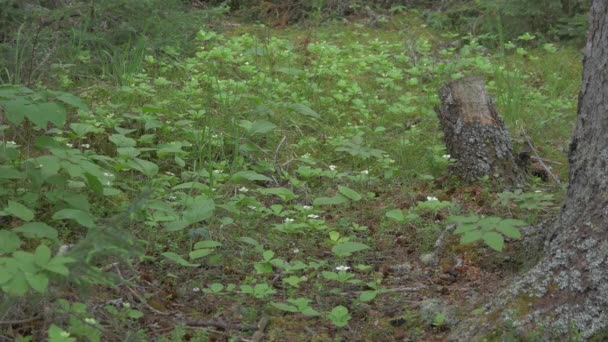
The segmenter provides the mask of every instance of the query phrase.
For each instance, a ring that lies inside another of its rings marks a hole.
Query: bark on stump
[[[483,79],[475,76],[470,76],[452,82],[442,88],[439,93],[441,101],[440,105],[436,110],[442,128],[444,132],[444,138],[449,155],[456,160],[451,169],[451,173],[468,182],[477,181],[487,176],[509,187],[522,183],[525,178],[514,157],[511,139],[502,119],[496,110],[494,103],[486,92]]]

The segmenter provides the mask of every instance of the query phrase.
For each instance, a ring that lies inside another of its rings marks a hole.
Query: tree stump
[[[486,93],[483,78],[475,76],[470,76],[451,82],[442,88],[439,92],[441,103],[436,109],[443,132],[448,154],[457,161],[450,168],[451,173],[467,182],[477,181],[487,176],[493,180],[508,187],[517,186],[525,180],[524,173],[520,168],[514,155],[510,136],[503,122],[496,109],[493,101]]]

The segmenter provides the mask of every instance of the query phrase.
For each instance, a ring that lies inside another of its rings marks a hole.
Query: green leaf
[[[31,288],[40,293],[44,293],[47,291],[49,279],[48,278],[45,274],[41,274],[39,273],[35,274],[29,273],[25,273],[25,277],[27,281],[27,282]]]
[[[7,120],[13,124],[18,125],[22,122],[29,110],[29,108],[32,103],[31,101],[23,97],[16,97],[18,98],[3,103],[3,107]]]
[[[9,200],[8,205],[3,211],[8,214],[18,218],[24,221],[31,221],[34,217],[34,212],[25,206],[17,202]]]
[[[0,232],[0,254],[6,254],[11,253],[17,250],[21,245],[21,241],[17,235],[11,231],[2,229]]]
[[[191,224],[197,223],[201,221],[209,219],[212,216],[215,209],[215,204],[213,200],[205,196],[197,196],[186,211],[184,211],[183,216],[183,220]]]
[[[34,125],[40,128],[45,128],[49,122],[53,123],[56,127],[63,127],[66,121],[67,113],[65,109],[61,104],[54,102],[48,102],[44,103],[36,103],[29,106],[26,116]]]
[[[240,171],[232,175],[231,180],[232,182],[236,183],[240,183],[246,181],[270,181],[272,180],[268,177],[253,171]]]
[[[315,111],[309,107],[303,104],[297,103],[298,104],[293,104],[289,107],[293,110],[303,115],[315,118],[320,118],[320,115]]]
[[[300,312],[300,310],[295,306],[287,304],[282,303],[278,303],[272,302],[271,305],[276,308],[280,310],[289,312],[296,313]]]
[[[330,313],[329,314],[329,318],[336,327],[342,327],[346,326],[351,318],[346,307],[345,307],[341,305],[334,307]]]
[[[274,252],[270,250],[267,250],[263,252],[263,259],[267,262],[271,260],[274,256],[275,254]]]
[[[502,223],[496,227],[496,231],[497,231],[510,238],[515,239],[519,239],[521,238],[521,234],[518,228],[515,227],[510,225],[503,225]]]
[[[32,223],[27,223],[23,225],[13,229],[13,231],[18,232],[22,234],[28,238],[45,238],[53,240],[57,240],[58,234],[56,229],[42,222],[30,222]]]
[[[242,120],[239,122],[239,126],[243,127],[247,132],[248,135],[266,134],[276,129],[277,126],[271,122],[264,120],[256,120],[252,122],[246,120]]]
[[[346,197],[354,201],[358,201],[362,199],[362,196],[357,192],[356,191],[344,186],[339,185],[338,188],[339,192]]]
[[[72,258],[61,256],[56,256],[50,260],[44,267],[45,270],[65,276],[69,275],[69,270],[66,266],[66,264],[73,263],[77,261]]]
[[[336,245],[332,248],[332,251],[335,255],[340,256],[349,256],[353,253],[371,248],[369,246],[362,243],[354,242],[349,242],[351,241],[347,242],[340,243]]]
[[[349,202],[348,201],[348,199],[344,196],[340,194],[338,194],[332,197],[321,197],[317,198],[313,201],[313,205],[317,206],[326,205],[338,205]]]
[[[39,245],[36,249],[34,255],[34,261],[38,266],[42,268],[46,265],[47,265],[51,258],[51,250],[45,245]]]
[[[491,248],[495,250],[501,252],[504,246],[504,239],[502,235],[495,232],[488,232],[483,235],[483,239],[486,244]]]
[[[9,281],[2,286],[2,290],[12,295],[17,296],[24,296],[28,292],[29,288],[26,277],[23,272],[15,272]]]
[[[469,232],[474,230],[478,230],[478,225],[475,221],[475,223],[465,223],[459,224],[457,228],[454,230],[454,234],[460,234]]]
[[[290,190],[286,188],[282,187],[278,188],[264,188],[259,190],[260,194],[270,195],[274,195],[278,196],[281,200],[286,201],[292,200],[293,199],[298,197]]]
[[[88,111],[89,109],[88,105],[80,98],[72,94],[64,92],[54,91],[53,90],[52,94],[56,96],[56,99],[64,103],[65,104],[69,105],[78,109]]]
[[[394,209],[387,212],[386,212],[385,216],[389,218],[393,219],[399,222],[403,222],[405,221],[405,217],[402,210],[398,209]]]
[[[20,179],[25,178],[25,173],[20,172],[19,170],[13,167],[9,166],[0,166],[0,179]]]
[[[211,254],[216,250],[212,249],[200,248],[202,249],[197,249],[190,252],[189,254],[189,258],[192,260],[193,260],[210,255]]]
[[[149,178],[154,177],[158,173],[159,169],[158,165],[152,162],[138,158],[134,158],[134,159],[127,161],[126,165],[142,173]]]
[[[367,302],[372,300],[376,298],[378,294],[378,291],[364,291],[360,293],[359,300],[363,302]]]
[[[475,215],[469,216],[462,216],[452,215],[447,218],[447,222],[450,223],[454,223],[458,224],[465,223],[474,223],[478,221],[479,221],[479,216]]]
[[[133,139],[120,134],[112,134],[108,139],[118,147],[135,147],[137,142]]]
[[[463,234],[460,240],[460,244],[465,244],[477,241],[481,239],[482,233],[482,232],[478,230],[473,230],[475,231],[470,231]]]
[[[76,338],[70,337],[70,334],[59,327],[53,324],[49,327],[48,334],[48,342],[76,342]]]
[[[171,252],[166,252],[161,254],[161,255],[170,260],[182,266],[191,267],[199,267],[200,265],[201,264],[196,264],[190,263],[179,255],[175,253]]]
[[[97,193],[98,194],[103,194],[103,186],[101,182],[97,177],[92,174],[88,172],[84,173],[84,175],[87,180],[87,183],[93,192]]]
[[[95,221],[93,216],[87,212],[81,210],[75,209],[62,209],[54,214],[51,219],[57,220],[70,219],[75,221],[79,224],[87,228],[91,228],[95,227]]]

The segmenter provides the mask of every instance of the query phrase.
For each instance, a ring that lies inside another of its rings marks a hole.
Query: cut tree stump
[[[487,176],[492,180],[508,188],[522,184],[525,179],[524,172],[519,166],[516,158],[513,154],[513,149],[510,137],[502,119],[499,115],[492,100],[486,92],[483,79],[476,76],[470,76],[451,82],[442,88],[439,92],[441,103],[436,109],[443,132],[448,154],[455,160],[450,169],[450,173],[468,182],[475,182]]]

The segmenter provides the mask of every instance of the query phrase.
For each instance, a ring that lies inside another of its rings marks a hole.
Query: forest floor
[[[53,294],[68,301],[54,317],[77,313],[76,318],[64,319],[61,328],[75,336],[112,340],[215,341],[442,340],[465,314],[483,315],[483,304],[511,277],[529,266],[534,251],[522,251],[514,232],[554,215],[563,195],[563,185],[531,176],[527,188],[508,192],[488,180],[466,185],[448,174],[455,157],[446,154],[434,108],[438,103],[437,91],[448,81],[472,74],[483,76],[518,150],[530,142],[562,184],[567,178],[567,151],[576,111],[581,59],[577,48],[543,43],[529,34],[494,51],[483,47],[476,37],[436,32],[410,12],[372,28],[356,20],[309,27],[294,26],[282,29],[223,21],[199,31],[191,56],[167,48],[163,57],[146,57],[138,72],[126,74],[118,86],[104,79],[83,85],[73,75],[65,74],[66,89],[83,98],[92,109],[74,117],[69,129],[62,136],[69,150],[107,168],[103,189],[88,210],[113,235],[104,237],[119,255],[104,259],[94,258],[115,286],[97,285],[83,292],[58,288]],[[452,224],[494,234],[473,243],[460,244],[461,235],[446,231]],[[26,335],[40,326],[32,322],[13,327],[8,336]],[[85,231],[82,227],[62,232],[65,242]],[[27,313],[33,303],[15,302]],[[107,220],[127,211],[127,217]],[[78,226],[78,218],[64,224]]]

